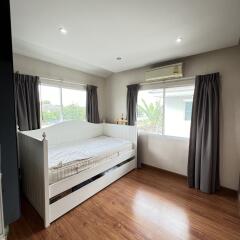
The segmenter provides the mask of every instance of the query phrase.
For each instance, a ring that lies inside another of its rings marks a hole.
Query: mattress
[[[78,173],[87,169],[95,167],[112,159],[133,149],[133,144],[129,141],[123,139],[104,136],[99,136],[99,137],[83,140],[85,141],[78,141],[52,146],[50,146],[48,151],[49,171],[49,184],[52,184],[63,179]]]

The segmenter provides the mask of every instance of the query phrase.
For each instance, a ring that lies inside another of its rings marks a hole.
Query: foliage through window
[[[86,114],[86,91],[81,90],[67,89],[63,88],[62,91],[62,96],[63,116],[63,120],[77,120],[75,119],[85,120]]]
[[[73,120],[85,120],[86,116],[85,111],[86,113],[86,91],[84,90],[65,88],[57,87],[48,85],[40,84],[40,97],[41,109],[42,127],[52,125],[58,123],[62,121]]]
[[[150,90],[143,90],[139,91],[138,100],[137,123],[139,129],[145,131],[153,133],[157,133],[163,135],[182,137],[189,137],[190,131],[193,92],[194,90],[194,86],[190,86],[172,87]]]
[[[139,128],[145,131],[154,132],[162,134],[163,120],[163,91],[164,90],[161,89],[157,90],[147,90],[139,91],[138,98],[137,122]]]

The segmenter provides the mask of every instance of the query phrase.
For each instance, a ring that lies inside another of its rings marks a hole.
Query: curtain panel
[[[40,107],[39,92],[38,88],[39,84],[39,77],[37,76],[23,75],[24,74],[15,73],[14,75],[15,91],[15,99],[16,117],[16,121],[18,125],[20,131],[32,130],[41,128],[40,127]]]
[[[98,108],[98,100],[97,91],[97,87],[92,85],[87,85],[86,91],[87,90],[86,108],[86,113],[87,121],[93,123],[100,123],[99,113]]]
[[[217,191],[219,187],[219,99],[220,77],[219,73],[214,73],[212,74],[196,76],[192,113],[191,127],[189,148],[188,165],[188,186],[195,188],[207,193],[213,193]]]
[[[137,106],[137,102],[138,92],[140,87],[139,84],[135,84],[131,85],[128,85],[127,88],[127,115],[128,125],[135,125],[136,120]]]

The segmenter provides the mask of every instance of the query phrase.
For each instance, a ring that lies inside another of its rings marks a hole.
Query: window
[[[61,121],[61,109],[60,92],[60,88],[49,86],[41,85],[40,88],[41,92],[40,93],[41,115],[42,121],[42,126],[45,126],[57,123]]]
[[[81,120],[85,120],[86,116],[86,91],[81,90],[65,89],[63,87],[62,91],[62,95],[63,115],[63,120],[75,120],[79,119]]]
[[[182,137],[189,137],[191,120],[192,102],[194,86],[190,86],[172,87],[150,90],[145,90],[139,91],[138,100],[137,125],[139,129],[145,131],[164,135]]]
[[[160,133],[161,135],[163,132],[163,91],[164,90],[161,89],[157,90],[144,90],[139,92],[138,97],[138,102],[137,119],[138,127],[144,131]]]
[[[42,127],[52,125],[62,121],[73,120],[85,120],[86,114],[85,115],[86,109],[86,91],[84,90],[65,88],[57,87],[48,85],[40,84],[40,97],[41,109]]]
[[[185,87],[165,88],[165,111],[164,120],[165,118],[164,125],[164,133],[165,135],[174,136],[185,137],[189,137],[190,131],[190,119],[186,120],[186,103],[191,104],[192,104],[193,88],[192,86],[189,86]],[[188,106],[188,111],[190,110],[190,113],[188,113],[188,117],[191,116],[191,110]]]
[[[185,121],[190,121],[191,120],[192,106],[192,101],[190,100],[186,100],[185,105]]]

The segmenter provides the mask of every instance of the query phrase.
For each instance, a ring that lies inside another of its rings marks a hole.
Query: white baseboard
[[[0,235],[0,240],[7,240],[7,238],[9,231],[9,226],[5,226],[3,234]]]

